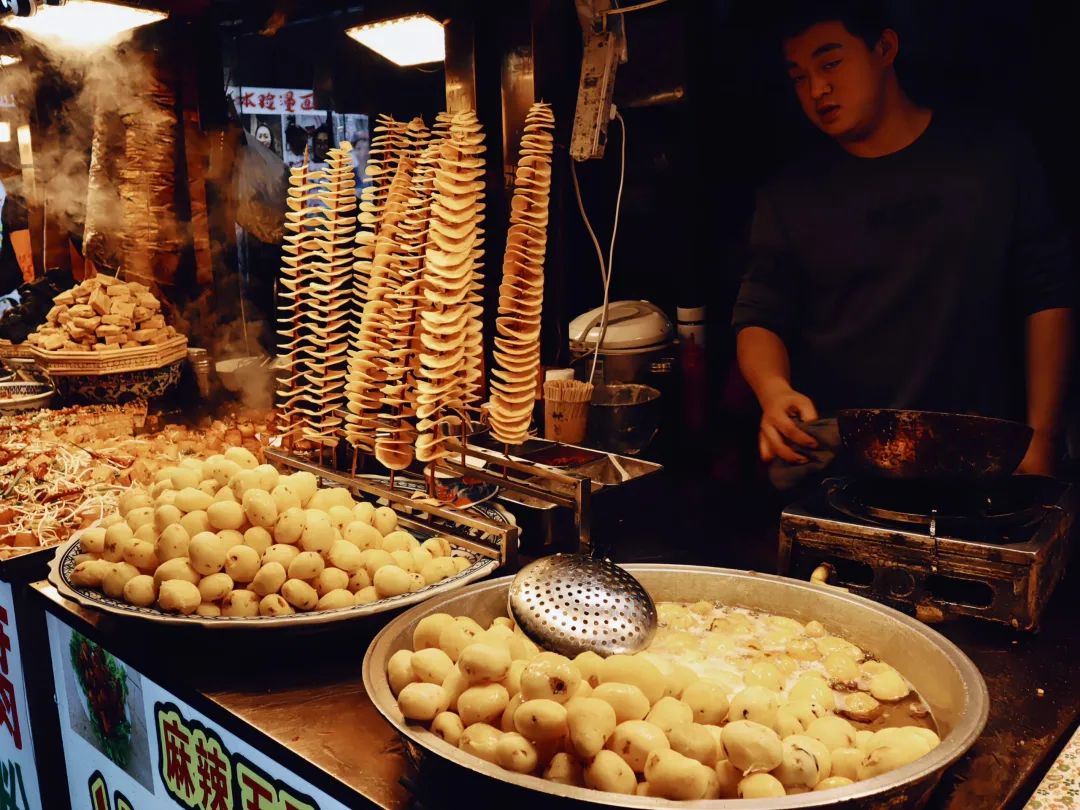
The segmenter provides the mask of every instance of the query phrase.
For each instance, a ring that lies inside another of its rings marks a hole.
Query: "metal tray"
[[[333,610],[304,612],[281,617],[216,617],[188,616],[166,613],[155,607],[138,607],[110,597],[95,589],[78,587],[72,584],[70,576],[75,566],[74,557],[79,554],[77,533],[58,549],[49,566],[48,580],[62,596],[80,605],[116,616],[178,627],[203,627],[219,629],[261,629],[291,627],[305,627],[355,619],[398,610],[453,591],[493,573],[498,566],[498,561],[455,546],[455,554],[471,559],[470,567],[453,576],[413,593],[383,599],[367,604]],[[513,519],[503,510],[485,503],[468,508],[489,521],[510,523]],[[430,526],[429,536],[438,535],[438,522]],[[412,531],[416,534],[422,533],[413,526]]]
[[[920,759],[895,771],[839,789],[766,800],[726,800],[677,803],[681,806],[755,810],[816,807],[879,808],[919,807],[924,803],[945,770],[972,746],[986,724],[989,701],[986,685],[975,665],[953,643],[914,619],[875,602],[825,587],[787,578],[726,569],[668,565],[626,565],[656,600],[672,601],[708,600],[789,616],[805,622],[813,619],[898,668],[928,703],[938,726],[943,743]],[[649,808],[674,805],[662,800],[613,794],[556,784],[534,776],[516,774],[462,752],[422,727],[406,723],[387,682],[386,664],[393,653],[410,645],[415,626],[424,616],[439,612],[470,616],[483,623],[505,614],[510,577],[504,577],[436,597],[392,620],[374,639],[363,661],[363,683],[376,707],[401,735],[407,752],[420,771],[420,784],[455,784],[455,794],[483,796],[484,803],[513,802],[516,808],[580,804]]]

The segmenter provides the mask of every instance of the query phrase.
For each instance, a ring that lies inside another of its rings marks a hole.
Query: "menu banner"
[[[37,774],[21,655],[11,585],[0,580],[0,807],[4,810],[36,810],[42,806]]]
[[[345,806],[311,785],[208,718],[58,618],[49,613],[47,625],[72,807],[89,807],[93,810],[141,810],[175,807],[191,810],[346,810]]]

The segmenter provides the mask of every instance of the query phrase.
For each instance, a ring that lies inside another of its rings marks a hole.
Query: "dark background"
[[[677,415],[670,422],[664,460],[681,468],[702,468],[727,481],[761,480],[756,457],[756,405],[733,366],[733,339],[727,325],[740,274],[755,187],[820,134],[801,116],[779,61],[779,45],[767,32],[779,4],[761,0],[671,0],[662,5],[624,15],[630,61],[617,69],[616,102],[626,121],[628,154],[624,197],[615,254],[612,299],[646,298],[665,308],[674,321],[676,305],[708,305],[711,426],[706,436],[680,436]],[[552,212],[544,345],[545,363],[566,363],[566,324],[574,316],[601,303],[601,285],[595,255],[578,213],[569,177],[567,148],[580,67],[581,32],[572,0],[374,0],[365,3],[324,0],[174,0],[170,20],[139,33],[140,45],[188,53],[183,69],[197,75],[200,120],[206,129],[240,127],[221,101],[225,84],[315,89],[317,107],[339,112],[433,117],[444,105],[444,73],[440,66],[398,68],[344,35],[349,25],[423,10],[440,19],[468,20],[475,28],[478,113],[489,137],[489,274],[497,273],[505,195],[499,184],[502,131],[501,65],[515,49],[532,48],[538,94],[555,105],[559,152]],[[914,97],[936,108],[970,109],[1019,120],[1031,133],[1041,154],[1058,208],[1076,244],[1080,244],[1080,210],[1072,192],[1080,166],[1071,126],[1074,76],[1072,34],[1080,17],[1078,5],[1047,0],[898,0],[891,4],[900,38],[899,74]],[[620,129],[613,122],[606,158],[579,166],[585,203],[606,253],[619,175]],[[35,104],[38,119],[47,119],[69,90],[40,72]],[[276,252],[269,250],[260,272],[269,281],[277,271]],[[682,98],[657,105],[649,100],[679,90]]]

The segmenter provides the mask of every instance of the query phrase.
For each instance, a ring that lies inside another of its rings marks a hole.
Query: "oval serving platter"
[[[370,603],[332,610],[301,612],[286,616],[228,617],[208,617],[167,613],[156,607],[140,607],[106,596],[102,591],[73,585],[70,578],[79,551],[79,539],[77,533],[58,549],[50,564],[48,579],[63,597],[83,606],[113,615],[179,627],[240,628],[252,629],[311,626],[361,618],[399,609],[419,603],[436,595],[444,594],[490,575],[498,568],[498,561],[454,546],[453,556],[465,556],[472,564],[460,573],[415,592],[387,598]],[[494,505],[480,504],[468,508],[479,516],[494,523],[510,524],[514,519],[508,512]],[[438,521],[432,521],[430,529],[413,531],[419,540],[438,535]],[[479,536],[479,531],[461,528],[472,536]]]

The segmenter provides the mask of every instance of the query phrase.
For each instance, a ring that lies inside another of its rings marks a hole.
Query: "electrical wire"
[[[581,194],[579,183],[576,172],[576,161],[571,161],[571,172],[577,200],[580,212],[587,230],[592,241],[597,254],[601,274],[602,282],[606,284],[607,279],[607,275],[605,259],[597,237],[592,227],[584,206]]]
[[[576,171],[576,162],[571,161],[571,173],[579,210],[597,254],[603,287],[603,301],[599,336],[595,346],[588,381],[593,381],[600,351],[607,330],[610,286],[613,264],[614,250],[625,177],[626,161],[626,124],[621,114],[616,109],[615,116],[619,121],[621,129],[620,172],[612,234],[609,249],[609,256],[606,262],[599,241],[588,217],[583,201]],[[586,340],[588,335],[583,335],[581,339]]]
[[[602,288],[606,289],[608,284],[608,276],[604,256],[597,237],[592,227],[583,203],[576,171],[576,161],[571,160],[571,172],[577,200],[580,212],[587,230],[591,238],[596,251],[601,275]],[[592,383],[595,371],[600,342],[597,342],[589,375],[588,382]],[[591,325],[580,337],[583,342],[587,340],[588,331],[591,331]]]
[[[604,17],[624,14],[660,5],[665,3],[669,0],[646,0],[643,2],[625,7],[608,9],[600,12]]]
[[[614,218],[605,278],[602,315],[599,334],[592,364],[589,381],[593,379],[600,349],[606,336],[608,325],[610,284],[613,276],[614,262],[614,252],[616,240],[625,178],[626,162],[626,145],[627,141],[625,121],[619,111],[615,108],[615,117],[619,121],[621,130],[620,163],[620,175],[615,207]]]

